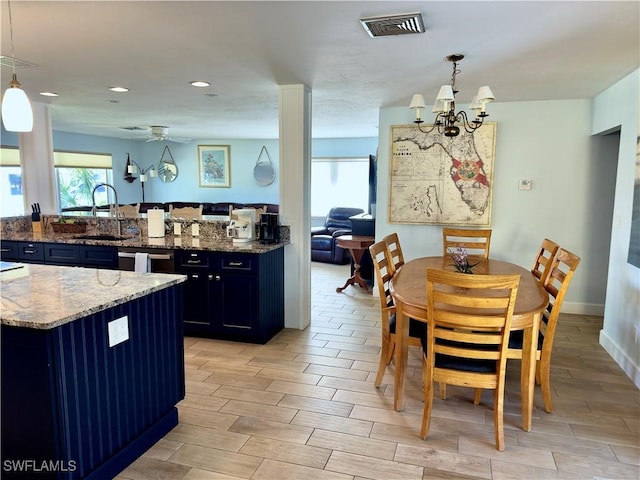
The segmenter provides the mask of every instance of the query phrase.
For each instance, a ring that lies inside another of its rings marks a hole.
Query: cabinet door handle
[[[215,279],[216,281],[220,281],[221,280],[221,276],[219,275],[215,275]]]
[[[243,264],[243,262],[239,261],[241,262],[235,261],[236,262],[232,261],[233,262],[229,262],[229,266],[234,266],[232,267],[238,266],[242,266]]]
[[[212,280],[213,279],[213,275],[211,274],[208,275],[208,280]]]
[[[187,263],[190,264],[199,264],[202,262],[199,260],[187,260]]]
[[[37,252],[34,250],[29,249],[25,249],[24,252],[26,254],[33,254]]]
[[[192,273],[191,278],[198,279],[199,277],[199,275],[197,274],[193,274]]]
[[[13,249],[9,248],[2,248],[1,250],[0,248],[0,252],[9,252]]]

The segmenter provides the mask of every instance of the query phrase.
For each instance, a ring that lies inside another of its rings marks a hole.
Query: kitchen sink
[[[128,237],[113,235],[105,234],[99,234],[95,235],[84,235],[75,237],[76,239],[87,240],[91,240],[112,241],[118,241],[127,240]]]

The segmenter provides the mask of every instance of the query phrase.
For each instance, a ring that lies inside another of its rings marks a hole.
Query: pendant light
[[[2,99],[2,120],[6,130],[12,132],[31,132],[33,128],[33,113],[30,103],[26,94],[20,87],[15,71],[15,60],[12,23],[11,4],[10,0],[8,4],[10,31],[12,64],[13,70],[12,79]]]

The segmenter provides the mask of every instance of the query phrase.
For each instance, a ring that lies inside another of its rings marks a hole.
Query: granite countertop
[[[244,243],[235,243],[229,238],[195,237],[188,235],[177,236],[169,235],[158,238],[152,238],[140,234],[130,237],[123,235],[126,239],[115,241],[96,239],[90,240],[77,238],[86,234],[40,233],[28,231],[29,232],[13,232],[7,235],[3,235],[3,240],[18,241],[63,243],[73,244],[102,245],[121,247],[171,249],[181,249],[211,251],[232,252],[263,253],[283,247],[289,242],[283,242],[276,244],[261,244],[258,240]]]
[[[186,276],[173,274],[147,273],[138,273],[125,271],[32,264],[14,264],[9,266],[22,265],[22,267],[0,272],[1,289],[0,318],[2,325],[39,329],[51,329],[95,313],[186,281]]]

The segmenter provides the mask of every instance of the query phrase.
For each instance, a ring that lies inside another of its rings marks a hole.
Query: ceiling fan
[[[170,141],[180,143],[191,143],[192,139],[184,137],[171,137],[168,132],[169,128],[166,126],[150,126],[151,130],[151,135],[146,138],[146,142],[161,141]]]

